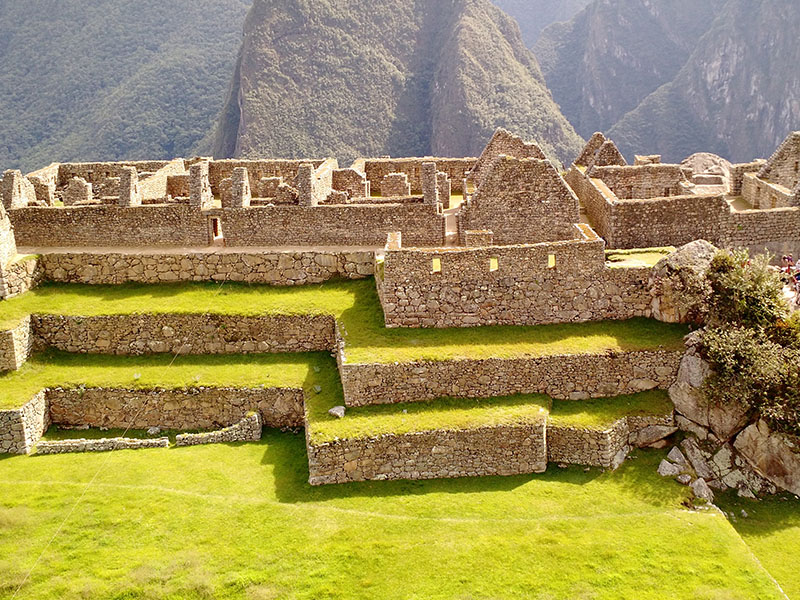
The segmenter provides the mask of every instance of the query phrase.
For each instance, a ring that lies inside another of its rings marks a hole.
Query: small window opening
[[[223,235],[221,219],[217,217],[211,217],[210,222],[210,226],[212,239],[212,243],[218,244],[223,242]]]
[[[489,260],[489,271],[491,272],[495,272],[499,270],[499,258],[497,257],[491,257]]]
[[[556,258],[556,254],[549,254],[548,257],[548,269],[555,269],[557,264]]]
[[[442,265],[441,260],[440,258],[433,258],[432,261],[432,273],[441,273],[442,269]]]
[[[800,172],[800,161],[796,161],[794,164],[794,171],[797,175],[798,172]]]
[[[665,187],[667,188],[664,188],[664,192],[663,196],[666,197],[670,197],[670,191],[671,191],[669,187]]]

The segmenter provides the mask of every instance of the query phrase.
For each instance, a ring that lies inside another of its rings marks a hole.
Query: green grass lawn
[[[625,416],[658,416],[670,413],[673,408],[666,391],[655,390],[632,395],[584,401],[561,401],[537,394],[525,394],[484,399],[466,399],[444,398],[432,401],[368,406],[348,409],[344,419],[337,419],[326,412],[334,405],[335,397],[312,395],[307,401],[307,412],[312,440],[317,444],[338,439],[373,437],[391,433],[400,434],[438,430],[459,430],[501,425],[521,425],[534,423],[549,415],[549,421],[555,426],[597,429],[604,429]]]
[[[289,288],[228,283],[224,284],[189,283],[162,285],[129,284],[117,286],[91,286],[71,284],[48,284],[12,300],[0,302],[0,322],[7,327],[17,323],[25,314],[38,313],[91,316],[96,315],[147,313],[189,313],[208,312],[218,314],[250,315],[273,314],[332,314],[340,321],[346,342],[346,355],[349,362],[381,362],[494,358],[643,350],[662,348],[678,350],[683,348],[683,336],[689,331],[686,326],[662,323],[649,319],[535,326],[527,327],[506,326],[459,329],[386,329],[373,279]]]
[[[728,493],[717,499],[717,504],[727,513],[734,527],[763,565],[779,583],[789,598],[800,599],[800,578],[797,573],[800,563],[800,500],[788,493],[783,494],[756,502],[738,498],[734,493]],[[742,516],[742,509],[748,514],[746,518]]]
[[[17,598],[324,599],[620,599],[659,600],[780,599],[781,595],[727,520],[715,511],[691,513],[682,508],[687,489],[654,473],[663,453],[647,452],[612,473],[576,468],[550,470],[540,475],[412,482],[375,482],[313,488],[308,485],[302,436],[267,432],[261,443],[111,453],[0,458],[0,598],[10,598],[33,566],[33,571]],[[788,571],[794,549],[782,545],[773,552],[783,552]],[[800,502],[786,511],[800,515]]]
[[[323,390],[319,395],[328,401],[341,403],[341,387],[334,361],[326,353],[183,356],[159,355],[135,357],[71,354],[51,350],[34,356],[19,370],[0,375],[0,409],[20,407],[41,389],[52,387],[120,387],[136,389],[166,388],[171,389],[198,387],[240,387],[244,388],[277,387],[302,388],[312,392],[317,385]]]
[[[610,250],[606,252],[606,259],[611,268],[649,267],[653,267],[661,260],[676,250],[674,247],[659,247],[657,248],[618,250]]]

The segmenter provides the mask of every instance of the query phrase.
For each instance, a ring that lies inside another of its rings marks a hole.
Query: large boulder
[[[761,420],[746,428],[735,440],[734,447],[756,472],[777,486],[800,496],[800,445],[790,437],[771,431],[765,421]]]
[[[687,338],[688,351],[681,361],[676,381],[669,389],[669,395],[679,416],[676,421],[681,428],[695,433],[704,440],[706,435],[700,435],[691,424],[692,423],[711,431],[722,442],[729,441],[749,423],[750,409],[742,404],[730,403],[722,404],[709,401],[702,392],[703,381],[711,374],[711,367],[697,352],[696,345],[700,339],[698,335],[693,335]],[[688,427],[683,424],[681,416],[691,422]]]
[[[694,154],[683,160],[681,166],[687,169],[691,170],[693,176],[706,174],[722,176],[726,181],[730,178],[730,174],[732,166],[729,161],[715,154],[702,152]]]
[[[717,250],[715,246],[704,240],[698,240],[683,246],[657,263],[652,270],[649,282],[649,290],[652,298],[651,305],[654,317],[661,321],[673,323],[702,323],[707,313],[707,305],[711,290],[705,275]]]

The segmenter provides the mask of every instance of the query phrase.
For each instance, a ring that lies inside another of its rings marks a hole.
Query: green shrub
[[[710,319],[712,325],[731,323],[747,327],[762,328],[770,327],[786,318],[788,310],[783,294],[783,286],[778,273],[769,267],[769,255],[759,255],[751,258],[746,250],[719,251],[712,261],[707,276],[712,288]]]

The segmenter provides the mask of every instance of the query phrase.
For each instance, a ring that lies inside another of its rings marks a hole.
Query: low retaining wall
[[[335,319],[329,315],[261,316],[155,314],[151,315],[69,316],[55,315],[35,315],[31,318],[37,348],[52,347],[66,352],[126,355],[140,355],[154,353],[208,354],[279,353],[328,351],[335,346]],[[11,366],[20,356],[28,357],[23,351],[8,357],[6,335],[0,334],[0,364]],[[20,332],[18,346],[24,346],[24,336]]]
[[[51,423],[45,392],[41,391],[20,409],[0,411],[0,454],[28,454],[39,440]]]
[[[31,324],[31,319],[29,316],[20,320],[19,324],[10,330],[0,331],[0,371],[10,371],[19,369],[28,359],[34,346],[35,337],[32,333]]]
[[[304,399],[303,390],[274,388],[254,389],[226,388],[196,388],[173,390],[140,390],[93,388],[62,389],[55,388],[47,391],[50,416],[52,423],[71,426],[86,425],[94,427],[145,429],[152,427],[171,430],[199,430],[218,429],[239,422],[251,411],[259,411],[265,427],[291,429],[303,427]]]
[[[614,354],[584,355],[562,355],[515,359],[498,359],[380,364],[346,364],[339,353],[339,366],[346,405],[352,407],[379,404],[423,401],[444,397],[485,398],[518,394],[541,393],[556,399],[570,399],[574,400],[608,397],[630,394],[650,389],[667,389],[675,381],[683,351],[643,351]]]
[[[309,484],[316,485],[372,480],[424,479],[523,474],[542,472],[546,469],[547,457],[545,446],[545,418],[535,425],[491,427],[470,430],[425,432],[400,435],[385,435],[373,438],[342,440],[314,445],[306,429],[309,466]]]
[[[93,284],[118,284],[127,282],[156,283],[187,281],[234,281],[280,285],[299,285],[319,283],[337,278],[359,279],[374,275],[374,252],[301,251],[293,252],[189,252],[185,253],[167,252],[136,254],[124,253],[54,252],[42,255],[40,261],[44,279],[48,281]]]
[[[0,298],[10,298],[26,292],[34,288],[39,284],[43,277],[43,272],[40,265],[39,257],[35,256],[26,256],[24,257],[18,257],[15,261],[4,267],[0,268]]]
[[[192,434],[181,434],[176,437],[176,446],[180,447],[211,444],[260,441],[262,434],[262,423],[260,414],[256,412],[247,415],[239,422],[231,426],[217,431]]]
[[[82,439],[51,441],[39,441],[36,447],[36,454],[44,455],[70,453],[95,452],[102,452],[122,450],[131,450],[169,447],[169,438],[164,437],[152,439],[114,438],[104,439]]]

